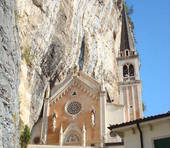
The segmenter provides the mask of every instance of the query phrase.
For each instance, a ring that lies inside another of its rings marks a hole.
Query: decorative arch
[[[125,50],[126,57],[127,56],[129,56],[129,50]]]
[[[128,67],[129,66],[125,65],[123,67],[123,77],[128,77],[129,72],[128,71]]]
[[[67,128],[65,131],[63,137],[64,135],[64,145],[79,145],[79,147],[82,143],[82,132],[80,128],[75,124],[71,123]]]
[[[123,77],[127,79],[131,77],[134,77],[135,75],[135,70],[133,64],[127,64],[123,66]]]
[[[131,63],[129,66],[129,76],[134,76],[134,67]]]

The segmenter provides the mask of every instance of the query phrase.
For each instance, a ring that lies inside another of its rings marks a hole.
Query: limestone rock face
[[[16,25],[15,20],[15,13],[14,8],[15,4],[14,0],[1,0],[0,3],[0,147],[3,148],[9,148],[18,147],[19,141],[18,129],[19,125],[19,110],[18,93],[19,79],[18,74],[20,63],[20,54],[19,43]]]
[[[121,20],[121,14],[119,4],[121,3],[116,0],[16,0],[17,18],[17,22],[19,30],[19,34],[22,53],[22,62],[20,76],[19,98],[21,103],[20,106],[21,117],[23,121],[31,127],[35,124],[39,117],[42,109],[45,90],[49,79],[52,87],[64,79],[69,72],[76,64],[78,68],[100,82],[103,74],[104,76],[105,85],[109,93],[111,98],[115,100],[115,103],[119,103],[118,100],[117,73],[117,68],[116,57],[120,44]]]

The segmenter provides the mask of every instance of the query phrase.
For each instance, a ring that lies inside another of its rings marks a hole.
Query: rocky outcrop
[[[18,37],[16,24],[15,21],[15,14],[14,7],[15,5],[14,0],[1,0],[0,3],[0,147],[3,148],[11,148],[15,147],[17,148],[19,143],[18,137],[19,117],[19,110],[18,93],[19,79],[18,74],[20,63],[20,53]]]
[[[71,69],[77,64],[77,67],[96,79],[97,81],[101,82],[101,76],[104,75],[104,81],[110,96],[118,104],[117,68],[116,57],[120,44],[121,20],[121,14],[120,9],[121,3],[120,1],[106,0],[56,0],[58,1],[50,0],[17,0],[17,18],[22,54],[22,61],[20,77],[21,81],[19,89],[19,96],[21,104],[21,117],[25,123],[30,125],[32,127],[39,117],[43,105],[44,93],[49,79],[52,87],[64,79]]]
[[[24,122],[30,125],[30,128],[36,122],[39,117],[42,108],[44,95],[48,79],[51,79],[51,86],[63,80],[71,68],[73,68],[75,64],[81,69],[99,81],[101,81],[101,76],[104,72],[104,79],[110,95],[116,101],[118,95],[116,65],[116,56],[120,42],[120,33],[121,21],[120,16],[121,14],[115,2],[111,0],[99,1],[100,0],[92,1],[87,0],[55,1],[51,0],[47,1],[29,0],[21,5],[21,1],[18,0],[18,23],[21,42],[22,52],[29,49],[31,53],[30,56],[33,56],[29,64],[23,59],[21,70],[20,98],[21,102],[21,116]]]

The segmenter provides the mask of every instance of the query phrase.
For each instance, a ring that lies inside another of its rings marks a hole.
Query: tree
[[[27,148],[27,146],[30,140],[31,136],[30,130],[28,126],[26,125],[25,124],[24,129],[21,134],[20,139],[21,148]]]
[[[145,106],[144,102],[142,102],[142,108],[145,113],[146,110],[146,104]]]
[[[132,15],[134,11],[133,6],[131,6],[129,7],[126,2],[125,5],[125,10],[128,17],[128,21],[131,26],[132,30],[134,29],[134,24],[130,16],[131,15]]]
[[[128,3],[125,3],[125,10],[127,14],[128,16],[129,14],[129,16],[133,14],[134,10],[132,4],[130,7],[126,4]]]

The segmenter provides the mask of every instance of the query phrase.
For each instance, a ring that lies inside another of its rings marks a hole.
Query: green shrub
[[[24,128],[24,129],[21,134],[20,139],[21,148],[27,148],[27,146],[30,140],[31,136],[30,130],[28,126],[26,124]]]
[[[25,60],[25,61],[28,66],[31,66],[32,65],[32,61],[34,57],[33,56],[32,54],[31,56],[31,48],[29,47],[25,47],[22,52],[22,59]]]
[[[143,111],[146,111],[146,104],[145,106],[144,102],[142,102],[142,107]]]
[[[125,10],[128,16],[132,15],[134,11],[133,6],[131,6],[129,7],[126,2],[125,4]]]
[[[128,16],[128,22],[131,26],[132,30],[134,29],[134,24],[130,16],[131,15],[132,15],[134,11],[133,6],[131,6],[129,7],[126,2],[125,5],[125,10]]]
[[[22,119],[21,118],[20,116],[19,123],[19,132],[20,136],[21,134],[24,129],[24,123]]]
[[[15,19],[16,21],[21,17],[18,12],[17,10],[14,11]]]

